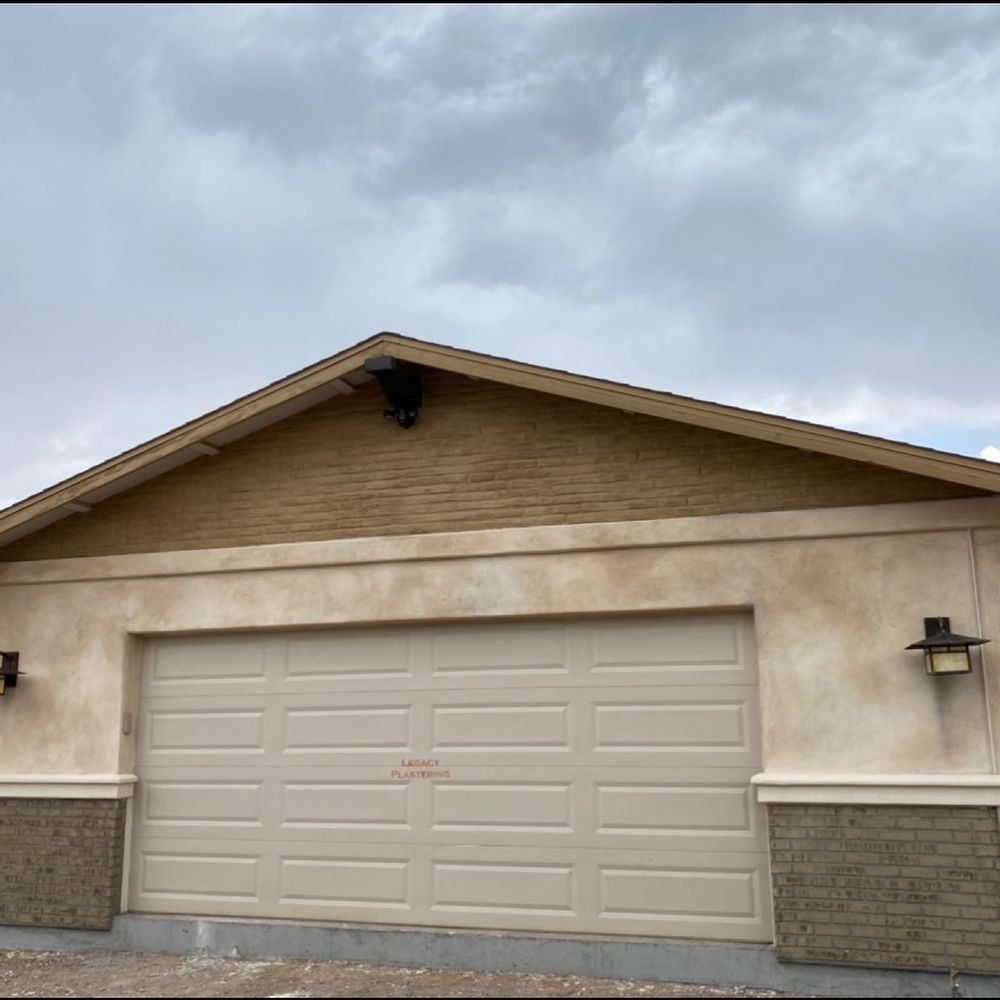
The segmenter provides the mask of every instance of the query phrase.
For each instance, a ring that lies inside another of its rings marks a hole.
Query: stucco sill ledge
[[[829,774],[761,772],[750,779],[760,803],[911,805],[978,806],[1000,807],[1000,775],[990,774]]]
[[[0,798],[63,799],[119,799],[132,797],[137,776],[133,774],[108,774],[76,775],[66,774],[10,775],[0,774]]]

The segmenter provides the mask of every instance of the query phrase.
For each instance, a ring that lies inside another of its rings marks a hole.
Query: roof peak
[[[122,453],[0,511],[0,546],[199,456],[217,451],[233,440],[338,395],[350,393],[371,378],[364,370],[364,359],[388,354],[402,361],[656,417],[886,467],[1000,493],[1000,467],[994,463],[784,417],[587,376],[423,340],[384,330]]]

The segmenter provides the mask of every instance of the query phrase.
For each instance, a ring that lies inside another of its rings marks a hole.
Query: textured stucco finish
[[[121,735],[122,712],[135,710],[138,635],[269,628],[732,608],[754,609],[760,670],[765,769],[784,772],[851,773],[991,773],[982,672],[978,664],[972,676],[931,679],[904,646],[919,635],[923,615],[948,614],[956,631],[972,633],[978,629],[970,547],[972,537],[984,594],[1000,586],[1000,511],[990,500],[942,503],[941,530],[932,530],[934,504],[918,505],[920,529],[914,529],[909,504],[880,515],[882,527],[875,531],[871,508],[798,514],[799,537],[768,540],[760,514],[731,518],[730,540],[650,543],[651,522],[604,526],[605,549],[590,526],[552,528],[551,550],[543,545],[546,529],[534,529],[532,551],[461,554],[462,544],[474,551],[478,532],[423,538],[424,555],[395,561],[392,539],[372,544],[367,562],[283,566],[276,550],[276,566],[213,573],[239,561],[233,551],[200,552],[197,571],[177,570],[174,555],[132,557],[129,577],[82,579],[121,566],[113,557],[22,565],[0,576],[0,633],[9,647],[21,650],[26,679],[3,705],[7,773],[108,773],[133,769],[131,738]],[[1000,687],[988,646],[985,660],[993,693]],[[812,516],[819,537],[808,537],[801,519]],[[160,559],[178,575],[155,576]],[[961,527],[963,503],[975,533]],[[1000,634],[1000,624],[983,621],[988,634]],[[850,534],[851,523],[866,527],[861,535]],[[381,546],[384,562],[372,558]]]
[[[994,528],[975,531],[975,558],[981,615],[982,635],[992,637],[993,642],[984,648],[985,661],[994,665],[987,675],[995,759],[1000,761],[1000,528]]]

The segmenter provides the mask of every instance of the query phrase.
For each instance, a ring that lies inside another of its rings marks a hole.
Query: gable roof
[[[811,423],[538,366],[383,332],[131,449],[0,511],[0,547],[74,513],[83,512],[105,499],[206,454],[215,454],[229,443],[336,396],[348,394],[372,378],[363,368],[366,358],[385,356],[445,371],[765,441],[1000,493],[1000,464]]]

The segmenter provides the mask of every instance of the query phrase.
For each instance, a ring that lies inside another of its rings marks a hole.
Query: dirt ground
[[[776,997],[793,995],[751,988],[591,979],[575,976],[430,970],[327,961],[255,960],[100,952],[80,954],[27,951],[0,951],[0,997],[266,997],[270,998],[351,997]]]

